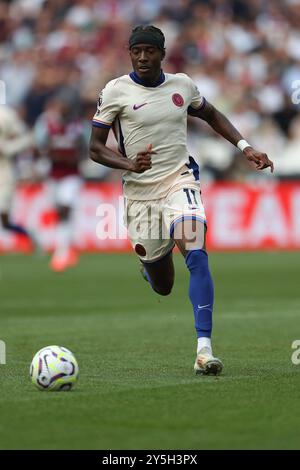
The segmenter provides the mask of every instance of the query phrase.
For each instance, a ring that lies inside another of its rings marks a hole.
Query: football
[[[47,391],[67,391],[71,389],[77,381],[79,373],[78,364],[75,357],[71,351],[64,347],[52,345],[43,348],[36,353],[30,365],[30,375],[32,383],[40,390]]]

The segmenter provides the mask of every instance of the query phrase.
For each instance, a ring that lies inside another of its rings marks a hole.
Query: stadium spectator
[[[58,221],[54,244],[54,252],[50,264],[51,269],[57,272],[61,272],[77,263],[78,255],[74,245],[74,233],[73,229],[74,219],[74,210],[79,199],[79,193],[82,180],[80,175],[79,166],[80,159],[87,153],[83,124],[74,113],[70,99],[72,93],[68,96],[65,89],[65,93],[56,95],[49,100],[44,111],[35,123],[34,131],[36,144],[41,154],[49,159],[50,167],[49,178],[49,187],[51,196],[58,215]]]
[[[299,159],[300,151],[300,119],[298,115],[291,122],[289,129],[289,139],[287,144],[282,149],[282,153],[277,155],[276,162],[276,166],[279,179],[285,180],[300,179],[300,157]]]
[[[33,141],[32,134],[28,130],[16,112],[11,108],[5,105],[0,105],[0,215],[2,226],[5,230],[21,235],[33,242],[33,235],[28,232],[24,227],[11,221],[10,215],[10,211],[15,188],[15,178],[14,157],[24,150],[33,145]]]
[[[43,110],[49,97],[65,86],[72,86],[80,100],[92,100],[100,87],[112,78],[126,73],[130,65],[125,49],[127,32],[133,24],[151,22],[166,31],[167,55],[164,68],[167,73],[186,72],[212,101],[235,122],[235,118],[241,120],[243,133],[249,138],[259,132],[265,121],[276,123],[274,130],[287,146],[291,138],[289,130],[290,122],[299,112],[299,104],[292,102],[293,85],[300,76],[299,32],[300,26],[300,2],[296,0],[284,0],[280,2],[249,0],[143,0],[63,0],[13,0],[9,2],[0,1],[0,79],[6,82],[8,104],[24,108],[27,124],[32,127]],[[235,154],[224,147],[224,154],[219,146],[216,150],[217,172],[206,173],[211,178],[236,178],[236,173],[231,171]],[[244,166],[242,179],[256,178],[251,168]],[[200,164],[207,164],[206,149],[203,154],[199,144],[197,152]],[[189,145],[193,145],[199,130],[192,127],[189,134]]]

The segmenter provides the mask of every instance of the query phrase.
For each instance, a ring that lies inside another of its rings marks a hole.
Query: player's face
[[[134,71],[143,80],[150,82],[154,82],[158,79],[161,69],[161,62],[164,56],[164,52],[154,46],[147,44],[140,44],[133,46],[130,50],[130,55]]]

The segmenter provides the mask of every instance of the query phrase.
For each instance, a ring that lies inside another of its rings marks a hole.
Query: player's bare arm
[[[210,103],[206,101],[204,107],[200,109],[194,109],[189,106],[188,113],[189,115],[197,117],[207,122],[217,133],[221,135],[227,140],[236,146],[238,142],[244,139],[238,131],[227,118]],[[249,145],[243,149],[243,153],[249,162],[253,162],[257,170],[262,170],[268,167],[270,167],[272,173],[274,169],[273,162],[268,158],[267,154],[255,150]]]
[[[124,158],[122,154],[112,150],[106,146],[109,130],[104,128],[93,127],[90,142],[90,158],[97,163],[113,168],[130,171],[137,173],[142,173],[152,167],[151,156],[152,154],[156,154],[156,152],[152,150],[152,145],[150,144],[143,150],[137,153],[137,155],[135,159]]]

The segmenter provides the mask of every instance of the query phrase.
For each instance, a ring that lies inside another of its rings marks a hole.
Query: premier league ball
[[[78,379],[79,371],[78,365],[73,353],[64,347],[58,346],[47,346],[38,351],[35,355],[30,366],[30,375],[32,383],[39,389],[45,391],[65,391],[70,390]]]

